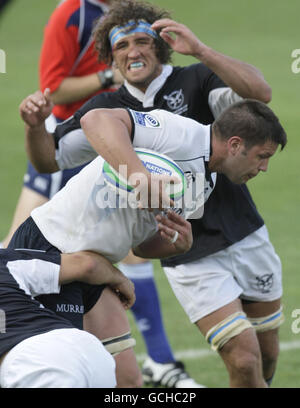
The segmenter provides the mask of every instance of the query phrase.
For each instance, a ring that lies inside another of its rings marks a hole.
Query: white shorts
[[[187,314],[191,322],[193,323],[240,297],[246,300],[262,302],[267,302],[279,299],[282,295],[282,279],[281,262],[269,240],[268,232],[266,226],[262,227],[242,240],[216,253],[193,262],[173,267],[163,267],[164,271],[177,298]]]
[[[87,332],[73,328],[59,329],[31,337],[21,342],[9,351],[4,357],[0,366],[0,386],[3,388],[107,388],[116,386],[115,367],[115,363],[114,359],[106,350],[100,341],[94,336]]]

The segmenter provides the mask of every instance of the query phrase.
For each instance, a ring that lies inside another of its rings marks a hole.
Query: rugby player
[[[115,94],[105,94],[92,99],[68,121],[57,129],[56,140],[72,131],[76,142],[76,130],[80,128],[80,118],[88,111],[95,108],[128,107],[135,110],[146,111],[156,108],[165,109],[194,119],[205,124],[211,123],[228,105],[244,98],[252,98],[267,102],[271,100],[271,90],[259,70],[248,64],[226,56],[206,46],[185,26],[166,18],[164,13],[142,2],[127,0],[116,8],[112,8],[106,21],[96,32],[96,41],[101,59],[113,60],[127,81]],[[278,345],[278,327],[282,321],[280,302],[282,292],[281,281],[281,264],[269,239],[266,227],[254,204],[246,185],[234,185],[223,175],[219,175],[216,187],[206,204],[204,216],[199,220],[192,220],[194,242],[192,248],[187,254],[162,262],[168,275],[178,267],[187,274],[192,265],[197,277],[210,276],[209,271],[215,271],[222,282],[226,279],[228,286],[217,285],[220,289],[212,295],[209,288],[216,285],[202,280],[209,293],[204,304],[195,306],[202,312],[189,313],[191,320],[199,326],[204,335],[215,325],[224,321],[234,313],[243,311],[256,321],[257,337],[251,333],[252,342],[247,341],[250,331],[245,328],[242,333],[232,337],[218,350],[229,368],[230,382],[232,386],[251,386],[264,381],[260,372],[257,376],[258,361],[263,361],[263,378],[270,383],[274,373],[279,350]],[[182,68],[169,65],[171,48],[177,52],[193,56],[202,62]],[[167,369],[172,370],[172,363],[167,367],[159,367],[149,358],[145,364],[148,379],[159,382]],[[46,152],[41,151],[33,161],[40,170],[53,171],[51,158],[46,147]],[[30,127],[27,134],[33,145],[44,134],[43,129]],[[241,275],[247,277],[255,289],[254,293],[249,293],[245,280],[236,280],[234,270],[240,271]],[[264,276],[269,276],[273,283],[266,292],[257,282],[264,281]],[[110,32],[117,27],[124,28],[113,45]],[[250,375],[245,378],[239,374],[241,357]],[[151,304],[151,297],[146,289],[140,302]],[[259,322],[267,320],[269,315],[271,325],[261,327]],[[128,24],[131,20],[136,20],[138,29]],[[151,25],[151,29],[139,23],[140,19]],[[146,307],[138,318],[142,320],[146,312]],[[243,253],[243,264],[239,260],[239,252]],[[146,318],[150,320],[151,308]],[[155,347],[155,335],[151,339]],[[175,34],[175,38],[170,36],[171,31]],[[46,136],[44,147],[49,141]],[[149,275],[146,281],[149,288]],[[174,363],[173,368],[176,373],[176,367]]]

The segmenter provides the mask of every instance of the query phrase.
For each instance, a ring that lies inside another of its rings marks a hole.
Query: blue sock
[[[160,304],[153,274],[153,266],[151,262],[147,262],[139,264],[129,264],[119,263],[118,267],[126,276],[132,280],[135,286],[136,301],[134,305],[131,309],[134,315],[138,327],[144,339],[147,349],[148,354],[155,362],[162,363],[167,363],[174,362],[175,360],[164,329],[160,308]]]

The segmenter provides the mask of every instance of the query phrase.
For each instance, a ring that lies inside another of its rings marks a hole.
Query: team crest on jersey
[[[180,90],[176,90],[174,91],[170,94],[163,97],[167,102],[167,104],[170,110],[177,114],[181,114],[186,111],[187,111],[187,105],[183,105],[184,101],[184,96],[183,91],[181,88]]]
[[[273,273],[269,274],[266,274],[260,277],[256,277],[257,285],[258,289],[263,293],[269,293],[273,285]]]
[[[132,111],[134,118],[135,123],[141,126],[148,127],[153,127],[158,128],[160,127],[160,123],[155,116],[151,114],[133,111]]]

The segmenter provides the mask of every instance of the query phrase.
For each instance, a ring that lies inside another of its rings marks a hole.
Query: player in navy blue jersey
[[[79,305],[70,304],[64,294],[63,289],[74,281],[93,285],[108,284],[118,289],[123,295],[124,305],[129,306],[134,300],[134,290],[132,285],[124,275],[110,264],[106,259],[92,252],[83,251],[72,254],[47,253],[41,250],[0,250],[0,367],[0,388],[95,388],[116,387],[115,360],[97,338],[88,332],[81,330],[83,314],[77,309],[78,319],[74,320],[72,316],[58,312],[54,304],[81,309]],[[48,298],[49,307],[45,307]]]
[[[219,175],[214,191],[206,204],[203,219],[191,221],[194,241],[192,249],[186,254],[163,262],[164,269],[176,294],[190,318],[207,338],[213,348],[217,349],[228,368],[231,386],[264,386],[270,382],[275,371],[278,354],[278,328],[282,321],[281,305],[281,265],[268,236],[267,230],[245,184],[237,185],[230,182],[224,175]],[[158,20],[158,14],[142,2],[126,0],[116,9],[112,8],[107,17],[96,33],[96,42],[100,58],[115,63],[125,78],[125,84],[114,94],[105,93],[91,99],[69,120],[58,127],[55,133],[56,146],[63,144],[64,135],[72,133],[76,145],[81,116],[90,110],[97,108],[128,107],[135,110],[146,111],[155,108],[168,110],[206,124],[211,123],[229,105],[244,98],[253,98],[268,103],[271,98],[271,90],[261,74],[255,67],[224,55],[206,46],[185,26],[168,19]],[[153,278],[147,272],[135,275],[140,294],[135,305],[137,322],[152,322],[143,332],[146,342],[155,357],[159,356],[161,345],[156,342],[155,311],[151,306]],[[32,123],[27,129],[28,150],[30,157],[39,170],[57,171],[54,153],[50,154],[53,138]],[[170,364],[162,367],[149,358],[145,364],[145,379],[159,383],[165,370],[177,369],[174,359],[166,347],[162,349]],[[202,62],[185,67],[174,67],[170,66],[170,48],[177,52],[193,56]],[[45,101],[39,120],[43,120],[48,114],[49,102]],[[197,299],[193,306],[185,304],[184,299],[191,296]],[[136,265],[123,267],[133,276]],[[187,282],[177,282],[180,274],[187,276]],[[37,149],[37,142],[42,140],[45,151]],[[185,286],[195,287],[194,293],[185,292]],[[202,283],[207,290],[207,294],[201,299]],[[249,328],[248,321],[256,328],[257,335]],[[222,327],[230,329],[221,331],[220,339],[215,335]],[[190,285],[188,279],[199,282],[199,286]],[[246,377],[240,374],[244,370],[250,373]],[[147,313],[145,304],[150,304]],[[22,113],[26,113],[25,102]],[[240,360],[245,364],[241,368]],[[267,284],[263,285],[267,276]]]

